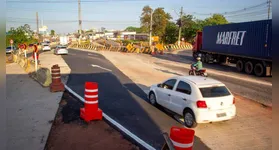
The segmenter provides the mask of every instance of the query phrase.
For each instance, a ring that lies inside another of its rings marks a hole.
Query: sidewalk
[[[44,88],[38,83],[28,76],[28,75],[19,65],[15,63],[6,64],[6,68],[7,106],[7,130],[8,136],[7,145],[7,149],[12,150],[43,150],[45,146],[52,124],[54,118],[58,108],[63,92],[51,93],[48,88]],[[61,60],[58,57],[53,63]],[[70,70],[66,69],[67,71],[62,73],[66,73]],[[43,61],[41,65],[44,65]]]

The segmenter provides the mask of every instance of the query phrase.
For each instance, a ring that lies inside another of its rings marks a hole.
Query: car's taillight
[[[205,101],[199,100],[196,102],[198,108],[207,108],[207,105]]]
[[[235,104],[235,98],[233,98],[233,104]]]

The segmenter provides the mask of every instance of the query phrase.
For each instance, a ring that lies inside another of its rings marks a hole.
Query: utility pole
[[[39,44],[39,37],[40,39],[39,34],[39,23],[38,12],[36,12],[36,16],[37,30],[38,42]]]
[[[178,41],[178,45],[180,45],[181,37],[182,23],[183,9],[183,7],[181,7],[180,18],[180,25],[179,30]]]
[[[81,40],[82,32],[82,26],[81,13],[81,4],[80,0],[78,0],[78,10],[79,24],[79,32],[80,36],[79,37],[79,42]]]
[[[270,10],[271,4],[271,0],[268,0],[268,19],[270,19]]]
[[[150,29],[149,38],[150,36],[149,41],[149,45],[151,48],[152,44],[152,32],[153,18],[153,10],[151,10],[150,19]]]

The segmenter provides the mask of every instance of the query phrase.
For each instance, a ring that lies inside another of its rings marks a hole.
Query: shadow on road
[[[66,63],[67,63],[71,70],[67,84],[71,89],[81,96],[84,97],[84,88],[85,82],[98,82],[98,90],[99,106],[103,111],[105,113],[117,122],[126,128],[140,138],[157,149],[161,149],[164,143],[163,132],[168,132],[172,126],[177,126],[184,127],[172,118],[151,105],[148,102],[145,92],[135,83],[101,55],[97,54],[98,59],[83,59],[74,55],[63,56]],[[203,147],[198,149],[210,149],[197,137],[195,137],[195,147]],[[99,68],[94,68],[89,64],[103,65],[101,66],[112,70],[112,72]],[[79,54],[75,51],[77,55],[87,55],[88,52]]]

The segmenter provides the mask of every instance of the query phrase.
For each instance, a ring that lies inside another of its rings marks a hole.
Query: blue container
[[[272,36],[272,20],[264,20],[260,21],[249,22],[239,23],[235,23],[223,25],[209,26],[204,27],[203,31],[202,40],[202,51],[204,51],[222,54],[236,56],[258,59],[267,60],[272,60],[272,50],[271,46]]]

